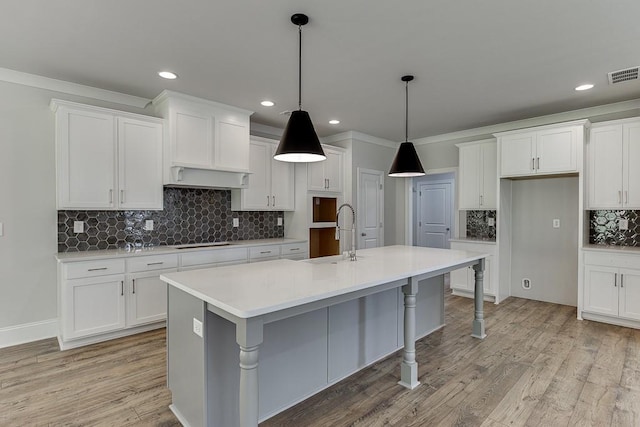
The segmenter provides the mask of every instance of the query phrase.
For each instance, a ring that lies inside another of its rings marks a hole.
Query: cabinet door
[[[172,121],[174,125],[171,129],[171,164],[175,166],[186,166],[209,169],[213,167],[213,143],[214,119],[212,115],[206,112],[180,108],[180,111],[172,111]]]
[[[619,316],[630,319],[640,320],[640,270],[628,269],[620,269],[619,298]]]
[[[481,195],[481,202],[480,209],[497,209],[497,199],[496,195],[497,189],[497,144],[495,143],[486,143],[481,146],[481,156],[482,160],[481,177],[482,188]]]
[[[459,148],[459,172],[460,180],[459,189],[460,193],[459,198],[459,209],[478,209],[480,204],[481,188],[480,190],[481,183],[480,179],[481,169],[481,145],[470,145]]]
[[[271,167],[271,182],[272,208],[276,210],[291,211],[295,210],[295,172],[293,163],[274,160],[272,157],[276,150],[277,146],[273,145],[270,157]]]
[[[217,170],[233,170],[245,171],[250,169],[249,140],[250,140],[248,124],[237,122],[227,117],[223,117],[217,122],[218,130],[215,142],[215,159],[214,163]]]
[[[119,159],[118,165],[119,175],[119,184],[118,201],[120,209],[162,209],[163,190],[162,181],[162,124],[127,118],[118,118],[118,137]]]
[[[466,267],[461,269],[455,270],[450,273],[450,287],[455,290],[461,290],[469,292],[473,292],[473,287],[470,286],[471,282],[469,280],[469,271],[472,267]]]
[[[88,278],[68,280],[64,283],[63,308],[63,338],[66,340],[108,332],[125,328],[124,275],[112,275]]]
[[[577,172],[577,133],[575,127],[544,130],[537,133],[536,148],[536,173],[552,173]]]
[[[338,192],[343,192],[342,183],[342,164],[343,154],[339,152],[333,152],[328,150],[324,150],[327,157],[325,164],[325,177],[327,180],[327,191]]]
[[[588,154],[589,154],[588,186],[588,204],[590,208],[621,208],[622,197],[623,165],[622,141],[623,137],[622,126],[618,125],[599,127],[591,129]]]
[[[243,200],[242,209],[247,210],[251,209],[262,210],[270,210],[272,202],[270,195],[270,188],[271,184],[270,179],[271,149],[271,145],[258,141],[251,141],[249,153],[249,167],[251,174],[249,178],[249,184],[248,188],[242,190],[242,196]]]
[[[114,117],[109,114],[84,110],[75,110],[59,107],[56,116],[57,185],[57,209],[113,209],[115,205],[116,138]]]
[[[536,133],[534,132],[529,132],[512,135],[508,135],[501,137],[501,176],[507,176],[530,175],[535,173],[535,164],[534,166]]]
[[[624,178],[623,187],[624,206],[628,209],[640,209],[640,123],[624,124],[623,149],[623,174]]]
[[[324,160],[324,161],[309,163],[307,165],[308,184],[307,187],[309,191],[327,191],[327,183],[325,177],[325,167],[324,163],[328,160]]]
[[[618,279],[617,277],[618,269],[609,267],[586,265],[585,270],[584,305],[584,310],[590,312],[613,316],[618,316]]]
[[[176,271],[178,270],[164,270],[159,271],[139,273],[130,275],[128,281],[127,304],[127,326],[135,326],[165,320],[167,313],[167,284],[158,278],[162,274]]]

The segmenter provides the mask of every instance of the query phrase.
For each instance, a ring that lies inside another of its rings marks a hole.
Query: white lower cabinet
[[[631,255],[627,254],[621,255],[596,252],[585,252],[583,317],[593,320],[607,321],[611,323],[619,323],[618,321],[629,321],[633,322],[640,321],[640,268],[629,268],[640,265],[640,255]],[[625,326],[634,326],[640,328],[640,323],[632,324],[625,324]],[[599,315],[594,319],[590,314]]]
[[[159,279],[160,274],[169,273],[175,271],[175,269],[149,272],[142,272],[129,275],[127,282],[127,325],[134,326],[146,324],[165,320],[167,312],[167,284]]]
[[[450,245],[451,249],[487,253],[491,254],[485,260],[485,266],[483,280],[483,290],[486,297],[491,297],[494,301],[498,301],[498,274],[492,274],[492,264],[496,263],[496,245],[492,242],[478,242],[468,241],[460,242],[451,240]],[[472,297],[475,290],[475,271],[471,266],[450,272],[450,286],[454,294],[462,296]]]

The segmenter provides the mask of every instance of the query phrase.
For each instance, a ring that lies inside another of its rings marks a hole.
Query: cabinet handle
[[[132,293],[135,294],[135,279],[132,279]]]
[[[124,203],[125,202],[124,195],[124,189],[121,189],[120,192],[120,203]]]
[[[327,179],[327,187],[325,188],[329,189],[330,187],[330,179]]]
[[[276,206],[275,197],[276,196],[272,196],[272,206],[274,207]]]
[[[537,165],[536,169],[538,169],[539,171],[540,165],[540,157],[537,157]]]
[[[532,158],[532,164],[531,169],[534,170],[535,170],[535,158]]]
[[[121,281],[121,296],[125,295],[124,294],[124,283],[125,282]]]
[[[268,195],[266,196],[267,202],[267,206],[266,204],[267,208],[269,205],[270,199]]]
[[[622,202],[622,193],[619,189],[618,194],[618,204],[621,204]]]
[[[625,195],[625,203],[629,204],[628,203],[628,190],[626,190],[624,191]]]
[[[270,251],[261,251],[260,254],[269,254],[272,252]]]
[[[480,197],[480,204],[482,207],[483,203],[483,195],[478,196]]]
[[[624,276],[621,272],[620,277],[620,288],[623,288],[624,287],[623,282],[623,278]]]
[[[113,204],[113,189],[110,189],[109,192],[109,204]]]
[[[100,268],[93,268],[86,270],[89,271],[94,271],[107,270],[107,267],[102,267]]]
[[[617,278],[618,274],[616,273],[614,276],[614,287],[617,287]]]
[[[290,251],[296,251],[300,250],[300,248],[290,248]]]
[[[161,265],[164,263],[162,262],[155,262],[153,263],[147,263],[147,266],[157,265]]]

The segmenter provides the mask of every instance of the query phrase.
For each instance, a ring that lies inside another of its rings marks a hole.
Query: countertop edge
[[[585,251],[608,252],[609,253],[625,253],[629,254],[640,255],[640,247],[629,246],[609,245],[600,245],[590,244],[588,245],[583,245],[582,250]]]

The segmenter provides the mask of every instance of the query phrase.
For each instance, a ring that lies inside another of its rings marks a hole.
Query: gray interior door
[[[440,248],[449,248],[449,242],[451,226],[451,207],[452,187],[451,183],[420,183],[418,189],[418,246]]]

